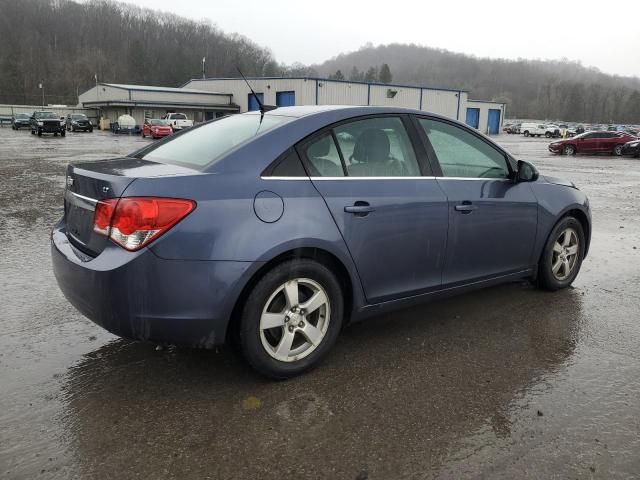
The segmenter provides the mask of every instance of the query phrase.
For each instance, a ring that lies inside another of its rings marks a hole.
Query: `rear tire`
[[[37,133],[37,134],[40,138],[42,135],[42,130],[39,129]]]
[[[66,131],[63,129],[60,133],[61,137],[65,137],[66,135]]]
[[[622,150],[623,146],[621,145],[617,145],[614,147],[613,154],[613,155],[617,156],[621,156],[622,154]]]
[[[575,217],[567,216],[559,221],[552,230],[545,245],[538,267],[538,284],[540,288],[553,291],[570,286],[579,272],[584,256],[586,245],[584,231],[581,223]]]
[[[244,357],[253,368],[265,376],[276,379],[286,379],[300,374],[314,367],[334,345],[342,326],[344,301],[340,285],[334,274],[324,265],[310,259],[294,259],[280,264],[265,274],[252,289],[241,312],[239,334],[240,345]],[[314,309],[306,313],[305,308]]]

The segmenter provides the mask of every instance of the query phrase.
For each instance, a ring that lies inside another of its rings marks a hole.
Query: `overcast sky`
[[[272,50],[277,60],[289,64],[297,61],[306,64],[319,63],[342,52],[356,50],[364,44],[413,43],[486,57],[554,59],[567,58],[580,61],[586,66],[594,66],[605,72],[640,77],[640,0],[591,1],[581,0],[562,1],[548,0],[529,2],[520,0],[500,1],[469,1],[463,0],[409,1],[404,0],[376,1],[323,0],[319,1],[291,0],[155,0],[147,4],[153,8],[175,13],[193,19],[208,19],[227,32],[237,32]]]

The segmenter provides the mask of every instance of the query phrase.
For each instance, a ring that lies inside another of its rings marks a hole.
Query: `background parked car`
[[[11,121],[12,129],[17,130],[21,128],[26,128],[30,127],[30,115],[25,113],[18,113],[13,116]]]
[[[173,130],[174,131],[192,127],[193,125],[193,121],[187,118],[186,114],[180,113],[168,113],[161,119],[167,120],[168,123]]]
[[[48,111],[34,111],[30,118],[31,133],[40,136],[44,133],[51,133],[55,136],[59,134],[64,137],[66,132],[64,123],[56,113]]]
[[[544,134],[546,138],[557,138],[561,136],[561,130],[559,126],[553,124],[549,124],[545,126],[545,132]]]
[[[622,149],[621,154],[624,156],[631,156],[635,158],[640,158],[640,140],[636,139],[625,144]]]
[[[143,125],[142,132],[142,137],[150,136],[154,139],[165,137],[171,135],[173,132],[172,128],[169,126],[167,120],[161,119],[146,119]]]
[[[78,130],[92,132],[93,130],[93,126],[87,116],[84,114],[73,113],[66,116],[66,130],[74,132]]]
[[[516,124],[511,124],[506,131],[507,131],[508,134],[520,134],[521,132],[521,123],[514,123]]]
[[[626,143],[637,139],[625,133],[605,131],[599,131],[597,132],[589,132],[567,139],[551,143],[548,148],[550,152],[557,154],[573,155],[577,153],[594,154],[607,154],[621,155],[623,147]]]

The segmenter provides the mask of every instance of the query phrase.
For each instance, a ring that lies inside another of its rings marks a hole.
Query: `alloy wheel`
[[[331,316],[330,304],[328,295],[324,288],[317,282],[308,278],[297,278],[288,281],[277,288],[268,299],[261,314],[259,328],[261,341],[264,349],[271,357],[283,362],[293,362],[301,359],[311,354],[322,342],[327,332]]]
[[[557,280],[562,281],[566,280],[573,272],[578,261],[579,247],[579,238],[577,232],[572,228],[566,228],[557,238],[553,246],[552,257],[552,273]]]

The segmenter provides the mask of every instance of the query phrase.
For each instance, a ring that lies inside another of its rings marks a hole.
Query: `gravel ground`
[[[0,421],[0,477],[15,479],[54,478],[248,479],[293,478],[363,479],[492,478],[638,478],[640,458],[640,161],[613,157],[552,157],[547,151],[548,140],[502,135],[496,139],[519,158],[534,162],[543,173],[572,180],[589,195],[593,210],[594,231],[590,254],[573,288],[554,293],[542,292],[523,282],[489,289],[376,318],[348,328],[322,366],[308,375],[285,382],[269,382],[252,373],[234,351],[155,350],[151,345],[131,343],[110,335],[77,313],[60,294],[52,274],[49,253],[49,230],[62,213],[63,170],[68,162],[122,155],[150,141],[100,132],[41,138],[3,128],[0,132]]]

